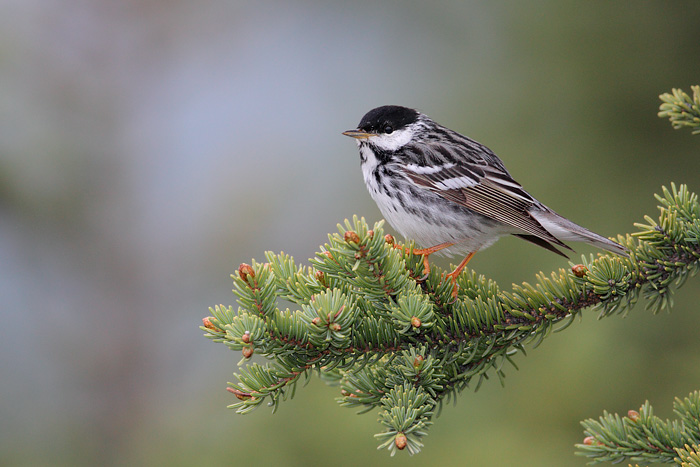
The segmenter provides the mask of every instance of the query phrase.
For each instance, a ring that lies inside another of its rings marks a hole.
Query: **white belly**
[[[380,176],[381,186],[375,174],[378,162],[371,151],[361,147],[364,161],[362,165],[363,176],[369,192],[389,224],[408,240],[413,240],[420,247],[426,248],[443,243],[454,243],[455,245],[439,252],[448,255],[465,254],[485,248],[494,243],[500,236],[511,233],[507,226],[493,222],[453,202],[446,200],[431,192],[414,184],[404,177],[396,181],[397,186],[387,188],[385,179]],[[402,196],[388,196],[387,189],[393,192],[400,191]]]

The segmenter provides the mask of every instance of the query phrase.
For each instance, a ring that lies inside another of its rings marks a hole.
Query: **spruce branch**
[[[515,365],[513,357],[528,345],[535,347],[552,332],[564,330],[583,309],[593,307],[603,317],[626,312],[642,294],[647,298],[647,307],[655,313],[672,306],[672,291],[700,269],[700,206],[696,195],[672,184],[670,189],[663,188],[658,222],[648,216],[635,234],[616,239],[630,250],[629,258],[601,255],[584,258],[583,263],[545,275],[539,272],[535,284],[524,283],[505,292],[493,281],[466,269],[458,279],[459,295],[453,301],[451,284],[438,266],[422,281],[423,257],[411,254],[412,244],[402,245],[383,232],[381,221],[370,228],[364,219],[347,220],[305,267],[286,254],[265,253],[267,261],[241,265],[233,280],[239,308],[216,306],[202,323],[205,336],[242,354],[237,381],[226,388],[239,399],[229,407],[245,414],[265,402],[274,407],[294,393],[297,383],[318,372],[326,383],[340,387],[339,404],[365,412],[377,408],[384,431],[376,435],[381,445],[393,454],[406,448],[412,455],[420,450],[425,432],[442,406],[471,384],[476,390],[484,380],[495,374],[503,383],[506,367]],[[266,364],[249,363],[254,353],[269,360]],[[281,310],[283,301],[293,306]]]
[[[648,401],[638,411],[630,410],[626,418],[604,412],[598,421],[590,419],[581,422],[587,435],[582,444],[577,444],[578,454],[589,457],[592,464],[603,462],[620,462],[627,460],[678,464],[684,467],[700,467],[700,392],[696,391],[682,401],[676,397],[674,411],[680,420],[669,422],[655,417]],[[699,213],[692,194],[678,192],[672,187],[673,194],[664,189],[664,197],[656,196],[666,209],[675,206],[668,216],[662,215],[658,224],[646,216],[647,224],[637,224],[644,230],[636,235],[641,239],[640,247],[652,247],[658,251],[653,256],[676,250],[671,256],[657,264],[681,263],[683,254],[677,249],[678,243],[686,242],[697,245],[699,241],[698,232]],[[691,126],[694,135],[700,133],[700,86],[692,86],[693,95],[692,99],[680,89],[673,89],[672,94],[666,93],[660,96],[663,103],[660,108],[659,117],[668,117],[675,129]],[[671,296],[662,288],[646,289],[645,294],[654,309],[672,306]],[[667,284],[673,273],[658,267],[656,271],[646,271],[646,278],[661,279],[661,284]],[[686,231],[673,229],[679,217],[690,228]],[[679,274],[675,279],[675,286],[679,286],[688,278],[689,274]],[[697,271],[688,269],[693,276]]]
[[[700,391],[695,391],[682,400],[677,397],[674,402],[674,412],[679,419],[673,421],[661,419],[653,414],[653,408],[647,400],[638,411],[630,410],[626,417],[606,412],[597,420],[589,419],[582,422],[587,436],[582,444],[577,444],[578,454],[592,459],[592,464],[604,462],[621,462],[625,460],[662,463],[675,463],[684,466],[700,467],[700,453],[698,447],[700,443]]]
[[[691,446],[685,445],[684,448],[677,448],[678,458],[673,460],[679,464],[683,467],[700,467],[700,445],[695,444]]]
[[[692,98],[680,89],[672,89],[672,93],[665,93],[659,96],[663,102],[660,106],[659,118],[669,118],[674,129],[680,129],[686,127],[692,128],[692,134],[700,134],[700,86],[690,86],[693,94]]]

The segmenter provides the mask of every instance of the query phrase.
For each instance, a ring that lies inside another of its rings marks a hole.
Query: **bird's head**
[[[344,135],[357,139],[359,145],[368,144],[384,151],[393,152],[408,144],[414,137],[418,127],[420,113],[413,109],[400,106],[388,105],[370,110],[361,120],[357,128],[343,132]]]

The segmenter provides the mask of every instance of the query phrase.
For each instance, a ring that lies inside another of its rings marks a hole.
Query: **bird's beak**
[[[360,130],[349,130],[342,133],[344,135],[358,139],[366,139],[374,135]]]

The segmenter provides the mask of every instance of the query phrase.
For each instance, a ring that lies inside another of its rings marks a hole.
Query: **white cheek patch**
[[[367,140],[382,150],[391,152],[395,151],[409,143],[413,135],[412,129],[410,127],[394,131],[390,134],[381,134],[369,137]]]

